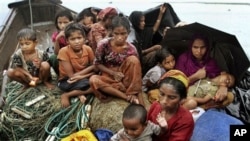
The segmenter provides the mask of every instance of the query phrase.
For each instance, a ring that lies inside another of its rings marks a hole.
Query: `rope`
[[[88,95],[85,104],[82,104],[78,99],[75,103],[71,102],[72,103],[71,106],[68,107],[64,109],[62,109],[58,112],[51,116],[48,120],[45,125],[45,130],[49,135],[47,138],[47,139],[55,137],[58,139],[61,139],[73,133],[77,130],[79,130],[87,128],[88,123],[89,119],[89,114],[87,114],[86,109],[86,107],[90,106],[94,98],[94,96],[92,95]],[[75,100],[74,98],[73,101]]]
[[[7,96],[6,99],[6,104],[3,108],[3,112],[0,117],[1,122],[0,127],[4,133],[8,136],[9,140],[14,140],[12,141],[29,139],[32,140],[39,140],[44,141],[46,134],[44,130],[44,126],[46,121],[52,114],[60,109],[60,98],[58,94],[61,93],[59,89],[54,89],[56,90],[51,91],[47,89],[43,85],[29,88],[24,91],[21,91],[22,85],[14,81],[7,84],[6,87]]]

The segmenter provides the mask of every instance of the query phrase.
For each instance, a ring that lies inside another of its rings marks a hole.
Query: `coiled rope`
[[[45,130],[44,132],[44,127],[47,120],[53,113],[58,111],[61,107],[60,101],[60,97],[61,91],[58,89],[53,90],[49,90],[43,85],[29,88],[24,91],[21,91],[22,87],[20,83],[14,81],[7,84],[6,89],[6,104],[3,108],[3,112],[0,117],[0,128],[8,138],[10,140],[16,141],[17,140],[28,140],[26,139],[35,140],[40,140],[44,141],[45,137],[47,136]]]

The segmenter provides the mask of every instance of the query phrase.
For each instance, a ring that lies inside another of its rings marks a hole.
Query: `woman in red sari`
[[[194,127],[194,123],[193,118],[191,114],[188,110],[181,106],[181,103],[182,99],[185,99],[187,95],[187,91],[186,87],[182,81],[177,77],[171,77],[171,76],[161,80],[159,84],[159,89],[160,93],[159,97],[159,101],[154,102],[151,106],[148,112],[148,120],[149,120],[157,124],[157,119],[159,115],[160,115],[166,118],[167,124],[167,128],[166,132],[158,136],[153,136],[153,141],[189,141],[191,137]]]

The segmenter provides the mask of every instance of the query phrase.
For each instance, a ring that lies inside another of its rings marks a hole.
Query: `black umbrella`
[[[199,23],[194,23],[190,24],[180,27],[176,28],[172,28],[167,31],[165,36],[164,39],[161,44],[164,46],[166,45],[170,48],[171,48],[175,51],[177,56],[188,48],[189,42],[194,34],[199,33],[206,35],[209,38],[211,47],[211,57],[215,58],[215,59],[222,70],[226,71],[232,74],[236,77],[236,81],[239,82],[242,78],[244,74],[247,70],[249,68],[250,64],[249,60],[237,39],[236,36]]]

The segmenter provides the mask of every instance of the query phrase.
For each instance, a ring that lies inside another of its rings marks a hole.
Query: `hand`
[[[36,86],[37,82],[38,84],[39,78],[37,77],[32,77],[32,78],[29,84],[31,86]]]
[[[174,26],[177,27],[181,27],[187,25],[188,25],[188,23],[183,21],[179,22]]]
[[[156,120],[160,126],[160,127],[164,127],[167,128],[168,124],[167,126],[167,122],[164,115],[165,115],[165,114],[164,110],[163,112],[159,113],[157,116]]]
[[[167,32],[168,29],[169,31],[170,27],[166,26],[168,27],[165,27],[163,31],[163,35],[162,35],[164,38]]]
[[[164,4],[162,5],[161,5],[160,9],[160,13],[162,13],[163,14],[166,10],[167,8],[165,4]]]
[[[119,141],[130,141],[124,134],[120,134],[120,138],[121,137]]]
[[[220,86],[216,93],[214,100],[217,102],[220,102],[224,100],[227,96],[228,91],[227,87],[223,86]]]
[[[198,79],[201,79],[206,77],[206,72],[205,67],[204,67],[200,69],[195,73]]]
[[[114,80],[117,80],[115,81],[120,82],[124,76],[125,75],[121,72],[114,72],[113,75]]]
[[[65,37],[65,34],[63,29],[62,31],[60,31],[56,38],[57,42],[61,37]]]
[[[155,49],[156,51],[161,49],[163,47],[160,45],[155,45],[154,47],[154,51]]]
[[[70,84],[74,83],[81,79],[81,77],[77,75],[78,76],[74,76],[68,79],[67,82]]]

